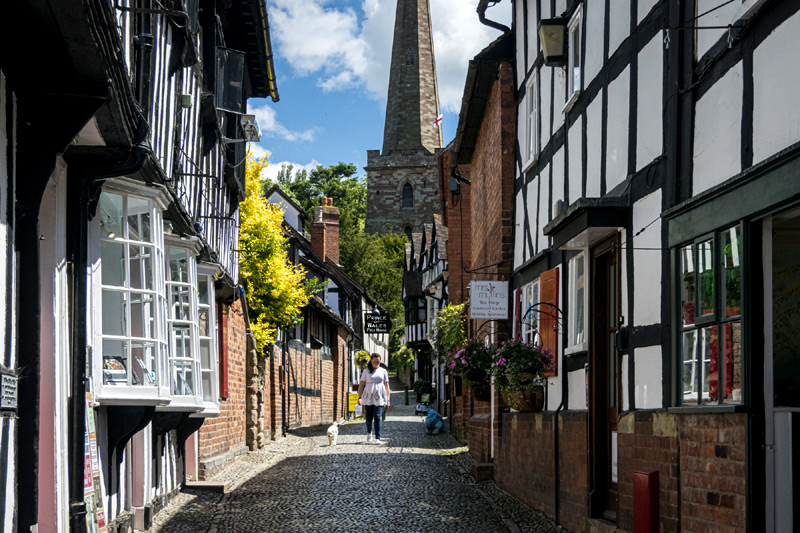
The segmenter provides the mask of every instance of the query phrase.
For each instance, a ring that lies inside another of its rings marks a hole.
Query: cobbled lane
[[[472,483],[467,471],[469,464],[466,449],[448,435],[432,436],[425,433],[422,417],[414,415],[413,396],[408,407],[404,405],[404,392],[392,391],[392,402],[382,432],[383,445],[367,443],[364,420],[351,421],[341,427],[337,446],[329,447],[324,427],[301,430],[241,459],[217,477],[234,482],[235,488],[223,497],[193,490],[185,490],[165,509],[156,516],[152,531],[170,533],[205,531],[209,533],[372,531],[457,532],[558,531],[550,521],[495,487],[492,482]]]

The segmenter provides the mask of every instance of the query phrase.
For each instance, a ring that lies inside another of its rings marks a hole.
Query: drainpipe
[[[504,25],[494,21],[487,19],[485,14],[486,10],[489,6],[490,1],[494,5],[498,3],[502,0],[480,0],[478,4],[477,11],[480,22],[485,25],[501,31],[505,34],[510,32],[512,30],[510,28]]]
[[[554,469],[555,467],[554,486],[555,521],[557,526],[559,524],[560,504],[559,499],[560,483],[559,460],[558,445],[559,447],[559,430],[558,417],[564,406],[564,396],[566,390],[562,382],[562,399],[554,414]]]
[[[88,231],[90,207],[95,200],[94,195],[99,192],[98,184],[109,178],[137,173],[152,150],[145,140],[132,147],[126,160],[103,167],[89,156],[84,157],[78,156],[73,163],[78,182],[69,181],[71,199],[77,207],[70,221],[74,230],[73,237],[68,239],[68,256],[72,265],[72,277],[73,293],[71,305],[72,325],[72,353],[69,416],[69,455],[70,477],[69,486],[70,508],[70,532],[85,532],[84,473],[85,415],[86,371],[88,355],[87,328],[87,275]],[[146,128],[139,128],[146,133]]]

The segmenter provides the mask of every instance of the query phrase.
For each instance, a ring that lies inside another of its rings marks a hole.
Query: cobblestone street
[[[460,532],[515,531],[560,531],[542,515],[517,501],[489,481],[474,484],[468,474],[470,462],[467,450],[449,435],[431,436],[425,433],[422,417],[414,415],[413,396],[408,407],[404,405],[404,393],[395,390],[382,434],[383,445],[367,444],[363,420],[351,421],[341,428],[337,447],[329,447],[324,427],[296,431],[287,438],[273,442],[263,450],[246,455],[215,478],[232,483],[232,490],[224,495],[190,489],[182,491],[169,506],[156,515],[152,532],[175,533],[184,531],[214,533],[290,531],[456,531]]]

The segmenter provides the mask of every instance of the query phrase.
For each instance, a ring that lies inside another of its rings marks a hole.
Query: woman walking
[[[367,442],[373,442],[373,424],[375,429],[374,440],[375,444],[381,444],[381,427],[382,421],[381,417],[383,410],[390,405],[390,392],[388,372],[380,366],[381,355],[373,353],[367,366],[362,373],[358,390],[358,403],[363,406],[366,421],[367,433]]]

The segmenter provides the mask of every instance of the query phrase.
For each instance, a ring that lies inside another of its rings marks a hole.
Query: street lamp
[[[567,62],[566,47],[566,18],[559,17],[550,19],[542,19],[539,24],[538,31],[544,58],[544,64],[548,66],[563,66]]]

